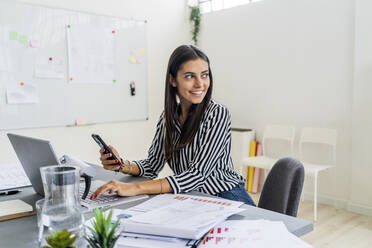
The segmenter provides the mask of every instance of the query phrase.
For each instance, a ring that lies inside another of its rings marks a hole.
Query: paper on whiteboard
[[[9,58],[10,60],[8,45],[7,47],[8,38],[8,34],[9,32],[7,28],[0,26],[0,71],[4,72],[5,71],[9,71],[10,69],[10,63]],[[1,75],[0,78],[1,80]]]
[[[35,77],[40,78],[64,78],[64,61],[60,58],[52,57],[37,55],[35,63]]]
[[[27,82],[20,82],[14,83],[7,85],[6,93],[7,99],[7,103],[10,104],[34,103],[38,103],[39,101],[38,93],[38,89],[37,85],[29,81]]]
[[[2,71],[6,71],[8,70],[8,66],[6,52],[5,47],[4,45],[0,43],[0,72]]]
[[[114,83],[115,78],[114,65],[114,34],[111,29],[87,24],[76,24],[74,25],[68,25],[67,29],[68,57],[68,74],[69,82],[74,83]]]

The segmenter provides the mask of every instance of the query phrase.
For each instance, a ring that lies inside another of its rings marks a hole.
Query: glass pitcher
[[[81,209],[79,199],[79,193],[80,175],[78,167],[70,166],[62,166],[59,165],[55,166],[51,166],[41,167],[40,170],[44,189],[45,197],[44,203],[42,207],[39,230],[39,242],[42,246],[46,244],[45,240],[52,232],[66,229],[78,236],[74,244],[75,246],[79,247],[79,243],[83,243],[83,230],[84,218]]]

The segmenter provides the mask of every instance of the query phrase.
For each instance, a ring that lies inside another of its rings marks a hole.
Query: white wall
[[[372,195],[371,190],[372,160],[369,155],[372,144],[372,117],[370,109],[372,101],[368,93],[372,91],[372,36],[370,30],[372,3],[368,0],[264,0],[252,4],[203,15],[200,45],[210,57],[215,80],[215,98],[230,108],[234,126],[256,128],[260,139],[265,124],[294,124],[299,128],[303,126],[313,126],[337,128],[340,136],[338,146],[337,168],[323,174],[320,178],[320,201],[346,206],[353,211],[372,214]],[[172,50],[178,45],[189,42],[189,28],[185,0],[161,0],[156,1],[136,0],[60,0],[56,1],[40,0],[27,0],[26,2],[89,12],[148,20],[149,94],[149,120],[69,128],[63,127],[0,131],[0,163],[16,161],[16,156],[6,137],[7,131],[51,140],[58,154],[67,153],[94,163],[98,163],[97,145],[89,138],[92,132],[99,133],[120,150],[123,155],[130,159],[144,158],[152,138],[157,119],[163,108],[164,80],[167,61]],[[307,187],[304,194],[311,193],[311,188]],[[354,56],[354,36],[355,38],[355,59]]]
[[[319,180],[320,201],[346,207],[349,198],[351,166],[351,112],[352,102],[351,98],[353,74],[354,24],[354,0],[265,0],[242,6],[205,14],[202,21],[200,44],[210,57],[215,80],[215,98],[230,108],[233,126],[256,128],[259,140],[264,127],[269,124],[295,125],[298,129],[305,126],[336,128],[339,134],[337,162],[337,168],[321,173]],[[312,193],[312,186],[309,182],[305,188],[305,196],[310,197]]]
[[[372,206],[372,159],[371,155],[372,143],[372,99],[371,95],[372,89],[372,35],[371,31],[372,15],[372,1],[368,0],[356,0],[355,33],[355,58],[353,94],[352,134],[352,145],[353,149],[352,158],[351,191],[349,208],[354,211],[371,213],[365,209]]]
[[[140,159],[146,157],[148,148],[154,135],[155,125],[158,118],[163,109],[164,95],[164,84],[166,69],[169,57],[174,48],[189,41],[189,31],[185,0],[159,0],[155,1],[137,0],[58,0],[53,1],[43,0],[26,0],[25,2],[49,6],[84,11],[94,13],[125,17],[148,21],[147,32],[148,77],[149,99],[149,121],[143,121],[127,122],[111,124],[104,124],[82,127],[66,127],[31,129],[0,131],[0,148],[1,152],[0,163],[12,162],[16,161],[16,156],[6,136],[6,132],[14,132],[20,134],[43,138],[51,140],[58,155],[69,154],[90,162],[99,163],[98,145],[89,137],[93,131],[105,138],[107,142],[113,145],[121,152],[122,156],[131,159]]]

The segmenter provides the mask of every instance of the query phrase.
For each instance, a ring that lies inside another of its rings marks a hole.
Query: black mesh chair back
[[[292,216],[296,217],[304,180],[304,168],[301,162],[292,158],[282,158],[275,163],[267,177],[259,200],[258,207],[270,210]]]

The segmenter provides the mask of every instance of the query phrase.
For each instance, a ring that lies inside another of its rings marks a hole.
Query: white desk
[[[5,247],[9,248],[16,247],[38,247],[37,237],[38,229],[36,215],[0,222],[0,247]],[[265,219],[275,221],[283,221],[286,226],[287,226],[288,230],[297,236],[301,236],[312,231],[313,229],[313,224],[308,221],[263,209],[246,205],[241,206],[247,210],[231,217],[228,219]],[[101,167],[97,167],[97,178],[103,180],[108,181],[113,179],[128,182],[133,182],[146,180],[147,179],[118,174],[105,170]],[[34,206],[34,202],[41,198],[41,196],[37,195],[31,187],[24,189],[22,192],[14,195],[4,196],[0,196],[0,201],[15,199],[21,199]],[[115,207],[123,209],[131,207],[148,199],[133,202]],[[86,217],[87,219],[93,216],[90,212]]]

